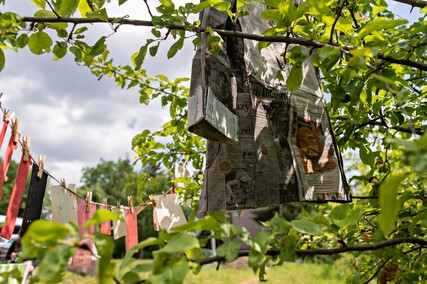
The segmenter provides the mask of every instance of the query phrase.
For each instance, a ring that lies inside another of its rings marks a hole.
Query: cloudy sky
[[[98,82],[86,67],[78,66],[74,61],[72,54],[67,54],[66,58],[54,62],[52,53],[41,56],[33,55],[27,48],[18,52],[6,51],[6,67],[0,74],[0,92],[4,93],[2,100],[2,106],[14,112],[21,120],[21,134],[31,138],[31,151],[36,159],[40,153],[46,155],[46,169],[58,179],[63,178],[69,183],[79,183],[82,168],[94,166],[102,159],[107,160],[116,160],[127,156],[133,159],[134,154],[131,148],[132,137],[146,129],[158,129],[166,120],[165,112],[157,103],[147,107],[139,104],[138,89],[123,90],[116,86],[112,79],[105,78]],[[115,35],[109,37],[107,43],[116,64],[131,64],[130,56],[144,44],[151,28],[122,26]],[[147,59],[145,67],[150,75],[163,74],[171,78],[182,77],[189,77],[193,52],[192,46],[188,45],[173,60],[167,60],[165,51],[168,45],[154,58]],[[143,1],[130,1],[121,7],[112,7],[113,16],[127,15],[135,19],[148,19]],[[37,8],[29,1],[9,1],[5,7],[0,7],[0,11],[16,11],[22,15],[32,15]],[[90,45],[94,43],[99,36],[113,33],[108,25],[94,25],[94,31],[88,37]],[[17,160],[21,157],[16,151],[13,158]],[[153,3],[152,10],[159,2]]]
[[[31,151],[36,159],[40,153],[47,156],[46,169],[58,179],[64,178],[69,183],[80,183],[81,168],[94,166],[101,160],[116,160],[127,156],[132,159],[134,155],[131,148],[132,137],[145,129],[158,129],[166,120],[166,115],[159,105],[153,104],[148,107],[140,105],[137,89],[128,91],[118,88],[113,81],[107,78],[98,81],[87,68],[78,66],[73,59],[73,55],[69,54],[62,60],[54,61],[52,54],[37,56],[24,49],[16,53],[6,49],[6,67],[0,74],[0,92],[4,93],[2,100],[2,106],[14,112],[21,120],[21,134],[31,138]],[[130,57],[144,43],[150,32],[150,28],[121,26],[117,33],[108,38],[107,43],[116,64],[131,64]],[[173,60],[167,60],[166,54],[167,46],[161,50],[156,58],[147,59],[144,66],[150,75],[163,74],[172,78],[189,76],[193,50],[190,42]],[[120,7],[111,5],[110,16],[120,16],[127,15],[131,18],[149,20],[143,1],[129,1]],[[29,1],[17,1],[7,0],[6,6],[0,6],[0,11],[13,11],[26,16],[32,15],[37,8]],[[99,36],[112,34],[112,30],[106,25],[99,24],[89,28],[94,30],[88,36],[91,45]],[[404,17],[409,16],[410,6],[392,2],[394,12]],[[152,10],[159,2],[149,0]],[[16,152],[13,159],[18,160],[21,155]]]

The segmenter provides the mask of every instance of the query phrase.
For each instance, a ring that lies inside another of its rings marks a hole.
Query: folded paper
[[[283,52],[296,46],[283,43],[272,43],[259,51],[256,41],[233,37],[223,37],[224,47],[221,51],[214,53],[209,50],[206,35],[201,35],[201,46],[194,57],[190,91],[190,101],[196,100],[200,90],[211,89],[213,94],[238,118],[238,143],[234,144],[219,143],[205,134],[201,135],[208,139],[203,189],[200,199],[198,216],[202,216],[208,211],[256,208],[296,201],[324,202],[328,201],[347,202],[351,201],[347,183],[344,175],[340,153],[334,138],[317,72],[311,61],[309,50],[301,46],[301,51],[308,57],[300,66],[303,77],[301,85],[297,90],[291,91],[287,88],[286,81],[292,67],[284,61]],[[234,23],[229,19],[227,13],[212,8],[202,12],[201,19],[202,25],[220,29],[235,30],[247,33],[261,34],[270,27],[268,21],[262,20],[261,14],[267,7],[261,4],[255,3],[244,6],[248,14],[240,18]],[[232,9],[236,9],[236,1],[232,1]],[[189,113],[196,111],[189,109]]]

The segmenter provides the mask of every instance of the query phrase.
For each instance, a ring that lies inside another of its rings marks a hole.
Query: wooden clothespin
[[[107,202],[107,198],[105,198],[103,199],[103,203],[104,205],[106,210],[109,210],[109,207]]]
[[[39,155],[38,162],[38,167],[39,169],[37,175],[38,178],[41,179],[44,171],[44,168],[46,157],[45,155]]]
[[[132,200],[132,196],[128,196],[127,198],[128,200],[128,205],[132,214],[134,213],[134,210]]]
[[[63,178],[61,179],[60,180],[60,185],[65,189],[67,189],[67,187],[68,189],[67,184],[64,178]]]
[[[162,193],[163,197],[167,198],[166,197],[166,194],[163,190]]]
[[[156,201],[153,195],[149,195],[148,197],[150,201],[154,208],[155,206],[156,208]]]
[[[14,143],[18,143],[19,141],[20,135],[19,130],[20,124],[20,120],[17,116],[16,118],[12,120],[12,127],[13,139]]]
[[[90,205],[92,201],[92,192],[90,191],[86,193],[86,213],[89,213],[90,211]]]
[[[5,109],[3,111],[3,121],[5,122],[9,122],[11,118],[11,115],[9,114],[9,110]]]
[[[26,136],[24,136],[23,139],[23,144],[24,158],[24,162],[28,162],[30,158],[30,137]]]
[[[120,201],[117,201],[117,208],[120,208],[121,206],[121,205]]]

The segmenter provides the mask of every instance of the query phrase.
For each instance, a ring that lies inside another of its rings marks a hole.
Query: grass
[[[345,269],[335,267],[338,265],[325,264],[303,263],[286,263],[280,266],[269,266],[266,270],[266,283],[279,284],[284,284],[288,283],[293,284],[309,284],[313,283],[320,284],[333,284],[346,283]],[[243,284],[260,283],[258,276],[250,268],[246,266],[239,269],[224,268],[222,267],[218,270],[212,266],[204,267],[198,275],[190,273],[187,275],[185,283],[189,284],[208,283],[215,279],[214,283],[228,284],[245,283]]]
[[[331,264],[301,263],[286,263],[280,266],[269,265],[266,270],[266,283],[279,284],[309,284],[313,283],[320,284],[334,284],[347,283],[346,277],[352,271],[346,266],[348,259],[343,258]],[[206,266],[196,275],[191,272],[188,273],[184,283],[187,284],[212,283],[229,284],[243,284],[260,283],[258,277],[244,262],[243,265],[238,265],[236,269],[225,266],[221,266],[217,271],[216,265]],[[71,284],[91,284],[96,282],[95,277],[88,277],[67,273],[62,283]],[[136,265],[141,268],[151,266],[151,260],[139,260]]]

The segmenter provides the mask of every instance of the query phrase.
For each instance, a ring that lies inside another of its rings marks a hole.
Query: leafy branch
[[[326,43],[308,39],[297,37],[279,36],[268,36],[256,34],[252,34],[236,31],[217,29],[212,30],[222,36],[241,38],[258,41],[259,42],[278,42],[290,44],[295,44],[304,46],[317,48],[328,47],[340,48],[341,53],[348,54],[350,50],[355,50],[357,49],[337,44],[330,43]],[[110,18],[106,21],[98,18],[54,18],[32,17],[23,17],[21,21],[32,23],[66,23],[83,24],[106,23],[114,23],[122,25],[144,26],[151,27],[155,26],[152,21],[138,20],[122,18]],[[418,69],[422,71],[427,71],[427,64],[409,59],[401,59],[379,53],[376,58],[384,60],[390,63],[394,63],[411,67]],[[174,24],[164,27],[172,30],[181,30],[199,33],[203,33],[207,31],[207,29],[199,27],[189,27],[185,25]]]
[[[416,237],[401,237],[399,238],[391,239],[379,242],[372,244],[358,245],[354,245],[344,246],[340,248],[326,249],[296,249],[295,254],[299,256],[320,255],[330,255],[339,254],[347,252],[360,251],[370,251],[379,249],[389,247],[395,246],[401,244],[418,244],[422,246],[421,248],[425,248],[427,245],[427,239],[418,238]],[[190,261],[201,265],[205,265],[211,263],[224,261],[226,258],[223,256],[216,256],[198,260],[194,259],[190,259]],[[266,251],[266,255],[275,256],[279,255],[281,251],[273,250]],[[248,250],[243,250],[238,253],[238,257],[248,256],[250,251]]]

